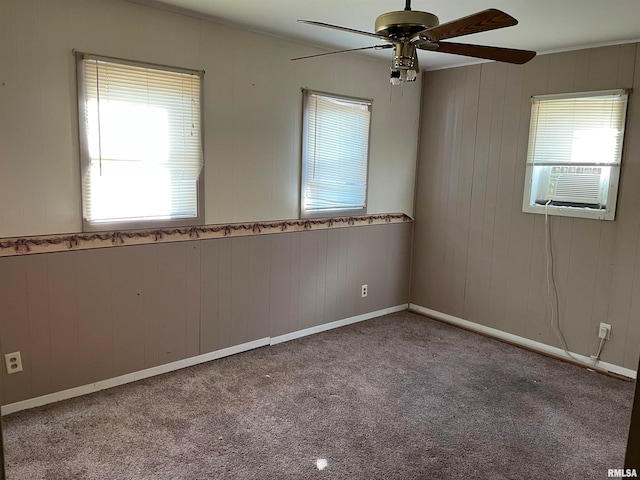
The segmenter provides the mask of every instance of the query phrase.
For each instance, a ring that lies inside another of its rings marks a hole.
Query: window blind
[[[368,155],[371,109],[371,102],[367,100],[347,99],[305,90],[305,127],[303,146],[303,213],[322,213],[364,210],[366,206]]]
[[[81,54],[80,110],[85,132],[83,146],[83,213],[86,221],[96,223],[146,220],[186,219],[198,217],[198,181],[203,165],[201,130],[201,75],[197,72],[174,71],[152,66],[123,63]]]
[[[529,141],[528,162],[532,164],[620,164],[627,102],[627,95],[624,90],[581,94],[537,96],[532,98],[532,121]]]

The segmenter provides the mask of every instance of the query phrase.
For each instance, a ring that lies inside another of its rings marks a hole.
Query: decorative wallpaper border
[[[9,238],[0,238],[0,257],[78,250],[111,247],[116,246],[188,241],[192,240],[289,232],[393,223],[412,222],[411,217],[401,213],[362,216],[291,220],[245,223],[204,225],[199,226],[152,229],[112,231]]]

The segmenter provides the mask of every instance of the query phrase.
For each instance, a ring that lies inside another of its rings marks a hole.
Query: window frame
[[[182,227],[200,225],[204,224],[205,192],[204,188],[205,168],[204,133],[204,70],[197,70],[101,55],[78,51],[74,51],[76,66],[76,77],[78,112],[79,149],[80,164],[80,213],[82,220],[82,231],[91,232],[119,230]],[[89,59],[119,64],[199,76],[200,128],[200,147],[202,158],[202,166],[196,184],[197,208],[197,216],[190,218],[182,218],[164,219],[105,221],[98,222],[85,219],[84,210],[85,199],[83,184],[85,176],[89,173],[91,162],[89,151],[86,123],[87,114],[85,109],[86,103],[86,97],[83,62],[85,59]]]
[[[332,93],[310,89],[302,88],[303,97],[302,106],[302,128],[301,161],[299,199],[299,218],[303,219],[322,218],[326,218],[334,216],[341,217],[366,215],[368,207],[371,139],[373,108],[373,99],[369,98],[364,98]],[[316,95],[351,102],[364,104],[368,106],[369,116],[369,124],[367,134],[367,157],[366,161],[365,190],[364,207],[355,209],[337,209],[318,211],[309,211],[305,210],[305,193],[307,189],[308,183],[307,169],[309,161],[308,156],[308,121],[307,112],[308,100],[311,95]]]
[[[526,165],[522,212],[528,213],[601,220],[615,220],[617,201],[624,154],[626,122],[629,102],[630,89],[620,88],[615,89],[557,94],[537,95],[531,97],[531,108]],[[601,162],[592,162],[576,163],[572,166],[583,167],[611,167],[611,172],[608,183],[606,209],[598,209],[567,205],[544,205],[531,203],[532,189],[534,178],[534,166],[565,167],[571,167],[572,163],[539,162],[531,161],[531,150],[535,143],[531,137],[535,131],[534,120],[533,116],[534,112],[533,105],[536,100],[549,100],[578,99],[608,95],[618,95],[625,96],[625,103],[621,113],[621,125],[620,156],[615,163]]]

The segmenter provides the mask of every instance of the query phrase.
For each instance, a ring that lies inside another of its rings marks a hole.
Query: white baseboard
[[[409,304],[409,310],[453,325],[458,326],[518,345],[537,351],[544,354],[548,354],[563,358],[575,362],[563,349],[555,347],[542,343],[469,321],[447,314],[414,304]],[[596,368],[620,375],[630,378],[635,379],[637,375],[636,371],[623,367],[605,362],[599,361]],[[591,358],[577,353],[570,352],[572,356],[577,359],[588,367],[593,368]]]
[[[192,366],[268,345],[273,345],[298,338],[381,316],[405,310],[409,307],[408,303],[380,310],[321,325],[272,338],[268,337],[239,345],[200,355],[139,371],[105,380],[34,398],[1,406],[1,415],[6,415],[20,411],[96,392],[113,387],[118,386]]]
[[[268,345],[271,338],[267,337],[262,339],[200,355],[150,368],[101,381],[38,397],[1,406],[1,414],[5,415],[19,411],[36,407],[96,392],[102,390],[181,369],[221,358]]]
[[[272,336],[270,344],[273,345],[284,342],[332,329],[371,319],[381,316],[406,310],[410,306],[407,304],[404,304],[364,314],[332,322],[301,330],[275,337]]]

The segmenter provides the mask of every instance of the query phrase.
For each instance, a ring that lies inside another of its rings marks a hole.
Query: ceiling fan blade
[[[354,33],[384,40],[393,43],[400,43],[399,41],[389,37],[382,35],[377,34],[344,27],[334,25],[321,22],[306,20],[298,20],[298,22],[313,25],[329,28],[335,29],[347,32]]]
[[[493,30],[516,25],[518,21],[509,15],[497,9],[489,9],[421,31],[418,35],[425,37],[434,42],[444,39],[452,38],[465,35]]]
[[[365,50],[372,49],[379,50],[386,49],[395,47],[391,44],[381,44],[383,45],[378,45],[366,47],[357,48],[342,50],[323,53],[319,54],[311,55],[300,57],[289,59],[292,61],[311,58],[330,55],[349,52]]]
[[[479,45],[445,42],[439,42],[435,51],[447,53],[486,59],[515,64],[523,64],[531,60],[536,56],[536,52],[532,51],[497,47]]]

